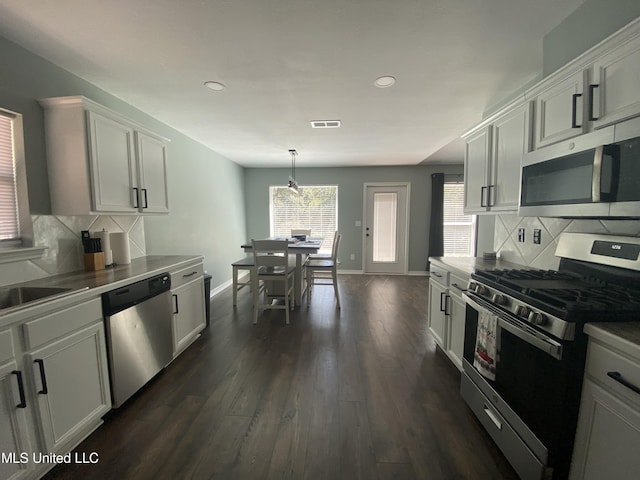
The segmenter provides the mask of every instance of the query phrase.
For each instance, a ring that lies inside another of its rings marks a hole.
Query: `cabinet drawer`
[[[592,341],[589,345],[586,373],[598,382],[604,385],[610,390],[631,401],[640,404],[640,394],[635,392],[630,388],[610,376],[618,374],[620,379],[640,389],[640,364],[629,359],[597,343]]]
[[[0,364],[15,357],[14,348],[13,350],[12,331],[10,330],[7,330],[0,332]]]
[[[460,298],[463,292],[466,291],[469,281],[469,277],[458,275],[459,274],[450,273],[449,282],[450,290],[449,288],[449,293]]]
[[[170,272],[171,278],[171,285],[172,289],[176,289],[175,288],[204,275],[203,265],[201,262],[200,264],[192,265],[176,271]]]
[[[432,264],[430,266],[430,279],[444,286],[448,286],[449,278],[449,272],[446,270],[436,265]]]
[[[37,347],[92,323],[98,320],[102,319],[102,309],[101,300],[99,297],[87,302],[69,307],[27,322],[23,326],[26,346],[27,350]]]

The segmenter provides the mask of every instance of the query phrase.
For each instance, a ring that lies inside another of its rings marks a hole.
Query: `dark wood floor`
[[[230,288],[212,300],[212,323],[199,340],[131,400],[105,417],[105,424],[78,447],[76,452],[100,454],[98,465],[59,465],[47,475],[46,479],[374,479],[514,479],[518,478],[459,396],[459,373],[435,345],[426,328],[427,279],[423,277],[340,275],[342,310],[336,310],[331,287],[316,287],[313,305],[293,311],[290,326],[285,326],[283,310],[261,313],[258,325],[251,325],[250,291],[241,290],[237,310],[232,307]]]

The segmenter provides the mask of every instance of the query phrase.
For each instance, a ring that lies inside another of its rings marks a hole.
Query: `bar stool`
[[[251,289],[254,266],[254,260],[253,256],[248,256],[232,263],[233,293],[233,306],[237,306],[237,291],[248,285]],[[239,279],[239,270],[249,270],[249,280],[240,282]]]

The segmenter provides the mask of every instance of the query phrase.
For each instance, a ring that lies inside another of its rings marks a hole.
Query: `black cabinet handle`
[[[577,93],[572,95],[572,122],[571,127],[574,128],[581,128],[582,126],[577,123],[577,99],[583,96],[581,95],[583,94]]]
[[[481,207],[487,207],[487,203],[485,201],[485,193],[487,189],[487,186],[482,186],[481,189]]]
[[[188,274],[184,274],[183,277],[183,278],[187,278],[192,276],[198,273],[197,271],[194,271]]]
[[[431,272],[430,273],[430,274],[436,277],[441,278],[443,277],[443,275],[438,273],[434,271],[433,271]]]
[[[27,404],[26,405],[26,400],[23,381],[22,372],[18,370],[13,370],[12,374],[16,375],[17,379],[20,399],[20,403],[15,407],[19,408],[26,408]]]
[[[47,386],[46,375],[44,365],[44,360],[42,359],[36,359],[33,361],[39,365],[40,378],[41,376],[42,389],[37,393],[41,394],[45,394],[44,395],[48,394],[48,390]]]
[[[444,308],[444,312],[445,316],[449,316],[450,314],[450,303],[451,297],[448,295],[446,295],[445,298]]]
[[[446,294],[445,292],[441,292],[440,303],[440,310],[441,312],[445,312],[446,310],[446,304],[444,303],[446,300],[445,298]]]
[[[176,314],[180,313],[179,312],[178,299],[178,295],[174,294],[172,296],[174,300],[174,309],[173,313]]]
[[[640,387],[637,386],[624,379],[620,373],[615,371],[611,371],[613,372],[607,372],[607,376],[608,376],[617,382],[628,388],[634,392],[638,394],[640,394]]]
[[[461,287],[456,283],[454,283],[450,284],[458,290],[462,292],[466,292],[467,290]]]
[[[147,190],[148,189],[144,188],[140,190],[142,191],[144,200],[144,204],[142,208],[148,208],[148,203]]]
[[[597,84],[592,84],[590,85],[589,86],[589,95],[588,99],[589,103],[589,120],[592,121],[598,120],[598,117],[595,117],[593,112],[594,110],[594,90],[600,86]]]
[[[137,187],[133,187],[134,195],[134,208],[139,208],[139,190]]]

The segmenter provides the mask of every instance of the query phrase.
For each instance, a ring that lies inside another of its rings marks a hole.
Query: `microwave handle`
[[[602,163],[603,157],[604,147],[605,146],[601,145],[595,148],[593,166],[592,189],[592,200],[595,204],[601,202],[601,193],[602,171]]]

